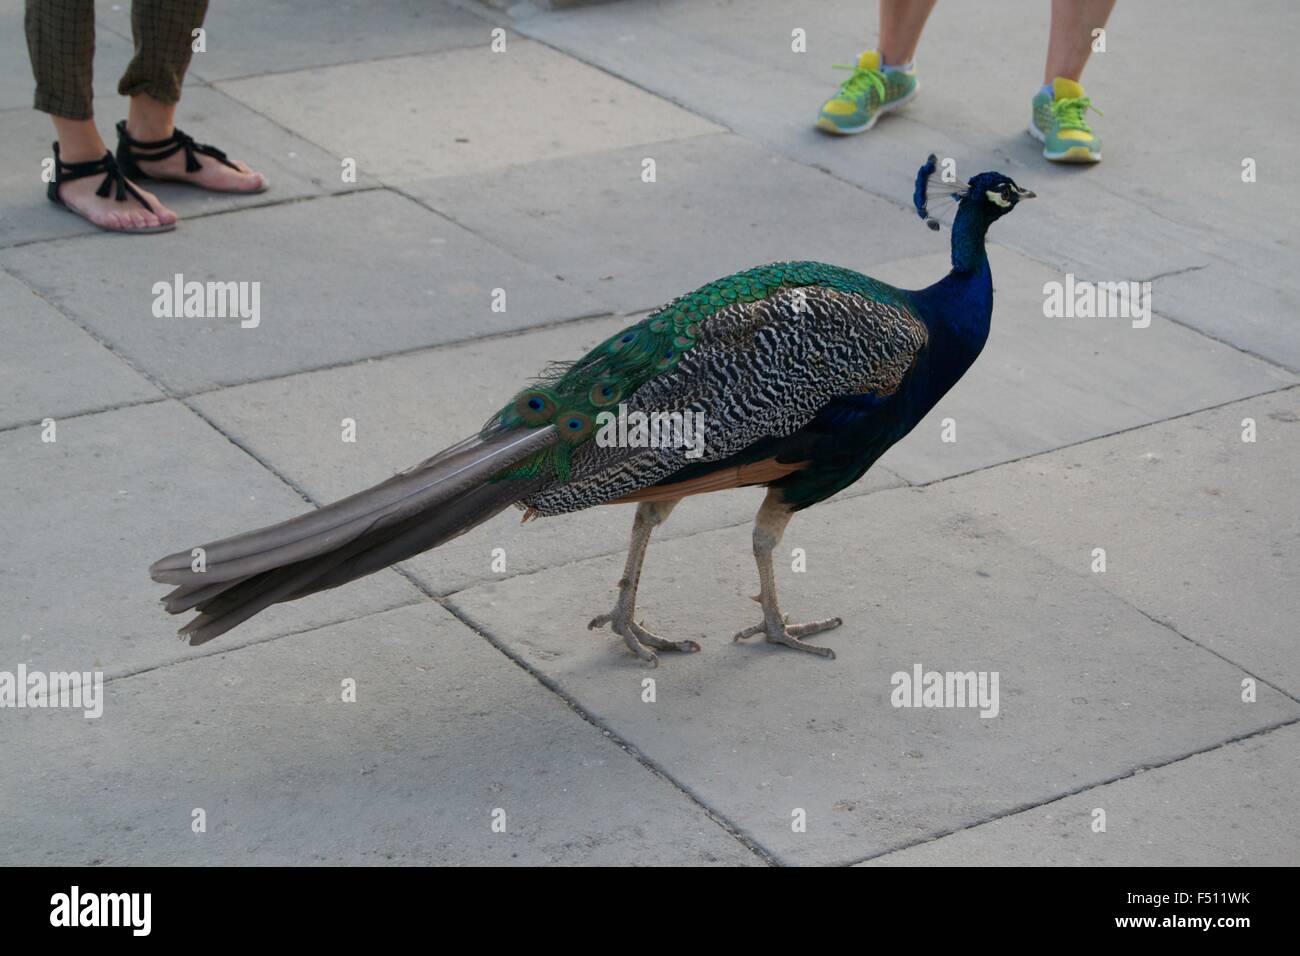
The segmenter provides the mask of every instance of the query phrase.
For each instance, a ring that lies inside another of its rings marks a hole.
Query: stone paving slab
[[[716,132],[718,127],[642,90],[538,44],[517,38],[508,38],[506,53],[492,53],[486,23],[481,44],[476,48],[366,62],[221,83],[218,88],[336,154],[356,158],[359,168],[391,184],[438,176],[459,175],[536,160]]]
[[[0,354],[0,428],[39,422],[48,416],[57,417],[161,398],[163,393],[13,277],[0,272],[0,312],[5,318],[5,349]]]
[[[600,299],[610,310],[623,313],[653,308],[714,278],[770,261],[813,259],[859,268],[936,248],[937,243],[912,215],[819,172],[779,158],[741,138],[723,134],[513,166],[472,175],[407,184],[404,190],[525,260],[539,262]],[[647,156],[655,161],[655,182],[641,181],[642,163]],[[585,183],[585,188],[575,193],[573,183]]]
[[[1281,387],[1297,381],[1293,374],[1207,338],[1155,314],[1148,328],[1134,328],[1130,319],[1045,318],[1043,284],[1061,279],[1050,269],[996,245],[989,248],[995,291],[994,314],[988,343],[974,367],[909,436],[881,460],[913,483],[928,482]],[[908,289],[930,284],[948,267],[946,255],[936,255],[882,265],[869,271],[878,278]],[[943,421],[954,421],[956,441],[943,442]]]
[[[439,0],[387,0],[381,3],[321,3],[310,0],[223,0],[210,6],[204,25],[207,35],[207,51],[194,56],[189,72],[209,81],[467,46],[486,41],[491,27],[482,19]],[[117,9],[100,13],[104,23],[125,36],[130,36],[129,2]]]
[[[235,158],[244,160],[267,176],[272,188],[265,193],[250,195],[211,192],[173,183],[143,183],[184,220],[176,232],[148,239],[137,235],[129,238],[144,243],[166,243],[195,224],[195,217],[376,185],[373,179],[359,172],[357,184],[343,183],[341,161],[221,93],[206,87],[187,88],[177,119],[183,129],[201,141],[213,142]],[[30,111],[0,112],[0,126],[6,134],[0,141],[0,247],[71,236],[102,235],[102,231],[76,215],[55,207],[46,198],[46,185],[41,178],[41,159],[52,156],[50,120],[43,114]],[[111,148],[116,148],[115,122],[124,116],[125,100],[121,111],[104,111],[99,128]],[[126,250],[116,244],[111,247],[114,257]],[[239,241],[236,234],[229,241]]]
[[[186,408],[168,401],[58,421],[55,443],[43,443],[39,426],[0,432],[0,527],[5,528],[5,548],[0,553],[0,606],[5,610],[0,639],[0,669],[12,671],[20,663],[39,670],[102,670],[110,676],[211,652],[179,643],[174,632],[184,619],[167,615],[157,601],[168,589],[149,580],[148,565],[167,552],[206,541],[234,521],[267,524],[302,505],[300,497]],[[383,572],[344,594],[336,593],[312,604],[269,609],[231,636],[230,647],[415,601],[421,593],[394,572]]]
[[[1300,866],[1300,832],[1296,822],[1300,817],[1300,727],[1291,725],[1162,767],[870,861],[868,865],[891,866],[1081,866],[1148,866],[1156,863],[1173,866]],[[1093,833],[1094,810],[1105,810],[1106,832]]]
[[[1300,212],[1300,194],[1288,186],[1289,158],[1298,146],[1296,130],[1277,130],[1275,118],[1288,110],[1287,95],[1300,81],[1300,65],[1289,51],[1298,11],[1278,2],[1251,18],[1216,19],[1214,30],[1190,31],[1175,44],[1150,41],[1169,27],[1160,5],[1119,7],[1109,28],[1110,47],[1088,67],[1088,90],[1107,115],[1096,122],[1106,141],[1106,161],[1090,170],[1053,168],[1024,130],[1046,43],[1048,11],[1007,0],[981,5],[980,12],[938,9],[932,16],[917,61],[924,91],[916,102],[862,137],[833,138],[811,128],[819,105],[845,76],[830,68],[875,41],[875,16],[857,0],[793,7],[782,0],[757,0],[742,11],[721,0],[683,0],[653,4],[624,3],[517,19],[515,28],[626,78],[778,151],[906,206],[915,169],[930,151],[955,158],[962,178],[984,169],[1001,169],[1037,191],[1045,201],[1000,242],[1094,280],[1139,280],[1224,260],[1221,279],[1180,300],[1175,318],[1295,368],[1300,366],[1300,345],[1268,327],[1300,304],[1289,225]],[[1205,64],[1223,56],[1224,49],[1240,49],[1254,95],[1220,111],[1213,140],[1190,155],[1180,146],[1184,130],[1203,121],[1204,101],[1170,104],[1167,89],[1200,87]],[[1238,319],[1243,303],[1272,300],[1282,305],[1268,320]],[[1259,166],[1257,183],[1241,182],[1242,160],[1250,156]],[[808,53],[791,52],[791,30],[807,30]],[[1000,50],[1000,69],[988,69],[988,50]],[[1261,32],[1259,22],[1275,23],[1275,29]]]
[[[89,721],[78,712],[4,711],[0,718],[2,749],[25,771],[0,780],[0,859],[9,865],[574,864],[752,864],[760,860],[668,783],[656,777],[480,638],[433,604],[426,603],[107,683],[103,717]],[[344,679],[356,681],[356,702],[341,702]],[[205,811],[206,833],[191,831],[194,808]],[[504,811],[505,833],[490,829],[497,808]]]
[[[1290,389],[1046,455],[940,485],[936,490],[955,502],[976,501],[981,519],[991,520],[1069,570],[1120,596],[1199,643],[1293,695],[1300,694],[1300,658],[1296,651],[1296,622],[1300,617],[1300,558],[1300,509],[1290,491],[1300,467],[1300,390]],[[1092,573],[1093,548],[1106,549],[1106,573]],[[1243,443],[1243,421],[1249,417],[1256,423],[1257,441]]]
[[[90,237],[57,244],[30,245],[0,252],[0,263],[173,391],[187,392],[599,312],[599,307],[555,278],[519,261],[405,197],[381,189],[308,203],[292,203],[192,221],[173,233],[108,242],[121,237]],[[155,282],[172,282],[178,272],[188,281],[260,282],[260,325],[247,329],[235,318],[155,318]],[[494,287],[506,289],[506,312],[492,312]]]
[[[1254,704],[1239,701],[1241,670],[1154,622],[1085,578],[1059,567],[978,515],[988,500],[917,489],[896,489],[813,508],[793,521],[778,554],[784,609],[796,621],[839,613],[847,625],[817,638],[839,654],[834,662],[777,647],[735,645],[729,635],[758,618],[748,529],[727,529],[651,545],[639,608],[647,626],[663,635],[700,641],[699,655],[672,655],[653,671],[631,656],[613,635],[585,631],[587,617],[608,608],[594,588],[619,574],[619,558],[599,558],[460,592],[450,600],[460,612],[558,684],[599,720],[783,862],[824,863],[860,860],[1120,776],[1140,766],[1163,763],[1299,716],[1300,704],[1263,685]],[[999,672],[998,717],[984,720],[974,709],[894,708],[892,674],[923,670]],[[805,548],[807,572],[789,574],[793,548]],[[656,680],[656,703],[642,702],[644,679]],[[807,812],[807,832],[794,832],[797,809]]]
[[[577,357],[627,324],[629,319],[601,319],[257,383],[195,396],[195,406],[225,431],[320,502],[336,500],[375,483],[474,432],[549,361]],[[474,584],[627,548],[634,507],[616,505],[521,525],[519,512],[512,508],[473,532],[404,564],[435,594],[446,594]],[[659,534],[675,538],[712,528],[751,522],[762,499],[762,490],[748,489],[685,500]],[[902,483],[883,467],[843,494],[861,494]],[[356,443],[342,442],[342,419],[357,421]],[[494,549],[504,549],[504,571],[494,571]],[[595,582],[595,592],[604,595],[617,579]],[[237,519],[226,531],[244,530]]]

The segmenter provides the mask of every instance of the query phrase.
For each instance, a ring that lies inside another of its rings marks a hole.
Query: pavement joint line
[[[23,276],[0,264],[0,271],[14,279],[56,313],[77,327],[129,369],[159,391],[165,397],[171,397],[170,391],[147,370],[140,366],[128,356],[114,348],[111,343],[96,331],[68,313],[39,290],[33,287]],[[66,416],[70,418],[81,416]]]
[[[525,571],[507,572],[477,581],[443,592],[426,589],[437,600],[446,601],[464,592],[489,584],[496,584],[511,580],[528,577],[564,567],[608,558],[626,556],[628,546],[622,545],[617,549],[591,554]],[[750,526],[755,519],[748,518],[744,520],[678,534],[660,531],[655,540],[659,542],[688,540],[703,534]],[[878,488],[866,488],[853,494],[848,494],[830,505],[890,491],[900,491],[917,487],[907,484]],[[628,531],[630,535],[631,524],[629,520]]]
[[[550,48],[559,55],[572,58],[615,79],[628,84],[655,98],[660,99],[718,126],[724,131],[743,139],[764,152],[781,156],[785,160],[815,171],[870,196],[880,199],[906,211],[910,207],[890,195],[884,195],[837,175],[827,167],[804,161],[798,154],[780,146],[762,142],[732,129],[726,122],[655,91],[613,71],[544,40],[516,31],[524,39]],[[377,180],[379,185],[327,193],[323,195],[297,197],[276,201],[249,204],[185,217],[189,219],[198,219],[251,209],[382,189],[396,193],[465,230],[520,262],[540,268],[537,264],[518,258],[485,236],[427,202],[408,193],[400,185]],[[1161,317],[1192,332],[1287,372],[1297,371],[1272,359],[1220,338],[1163,312],[1158,312]],[[289,135],[311,145],[327,154],[333,155],[332,151],[283,125],[223,90],[215,82],[210,87],[241,107],[265,119]],[[1056,265],[1051,261],[1023,247],[998,243],[1022,257],[1056,271]],[[502,24],[510,21],[501,17],[504,11],[489,12],[487,8],[472,9],[476,4],[464,7],[453,0],[455,6],[466,10],[494,23]],[[1208,268],[1208,263],[1167,271],[1142,281],[1152,281]],[[1142,208],[1172,224],[1184,228],[1192,228],[1193,224],[1182,223],[1138,203]],[[72,237],[57,237],[13,243],[3,248],[14,248]],[[720,133],[716,132],[671,138],[657,143],[672,143]],[[414,53],[372,58],[386,60],[429,55],[428,53]],[[900,117],[904,121],[916,123],[926,129],[934,131],[933,127],[910,117]],[[1130,198],[1101,187],[1106,192],[1119,200],[1130,201]],[[350,61],[358,64],[367,60]],[[473,47],[456,47],[455,49],[465,49]]]
[[[118,403],[89,409],[70,414],[42,416],[42,418],[26,420],[11,424],[0,425],[0,434],[40,425],[45,417],[53,418],[61,422],[143,406],[163,403],[171,400],[170,396],[160,395],[160,396]]]
[[[1123,596],[1098,583],[1108,592],[1155,624],[1168,630],[1178,637],[1211,654],[1260,683],[1262,683],[1295,703],[1300,704],[1300,698],[1272,681],[1256,673],[1214,649],[1181,632],[1174,624],[1145,610]]]
[[[113,674],[104,678],[104,683],[108,684],[140,676],[151,672],[189,664],[211,657],[234,654],[246,649],[290,637],[309,633],[342,624],[360,621],[373,616],[409,607],[425,606],[427,602],[422,595],[407,601],[350,616],[346,616],[316,624],[300,627],[281,633],[271,634],[239,644],[229,645],[207,645],[205,650],[195,652],[179,659],[160,662]]]
[[[433,48],[388,54],[380,54],[335,62],[327,62],[304,65],[285,69],[276,69],[213,79],[202,81],[216,89],[222,84],[232,83],[247,80],[309,72],[317,70],[327,70],[335,67],[354,66],[375,62],[381,62],[419,56],[434,56],[478,47],[485,44],[479,42],[467,43],[445,47]],[[517,33],[514,38],[521,40],[528,39]]]
[[[217,209],[189,214],[179,220],[179,224],[233,214],[251,210],[262,209],[320,200],[327,200],[356,194],[380,191],[392,191],[384,184],[369,186],[359,186],[355,188],[317,194],[311,194],[250,202],[224,209]],[[23,240],[0,245],[0,250],[14,249],[49,243],[89,238],[113,240],[112,230],[96,230],[88,232]]]
[[[211,89],[231,103],[261,118],[279,130],[295,139],[305,142],[326,154],[338,158],[334,152],[303,134],[286,127],[282,122],[242,100],[216,85],[212,85]]]
[[[673,778],[585,710],[555,683],[509,651],[507,647],[457,608],[434,594],[403,568],[394,568],[430,600],[442,607],[539,682],[542,686],[558,697],[572,710],[653,773],[668,782],[699,808],[714,822],[763,861],[771,865],[775,864],[775,857],[761,845],[743,834],[723,816],[685,788]],[[298,494],[308,504],[318,507],[312,496],[299,484],[265,461],[252,450],[189,403],[182,401],[194,414]],[[252,644],[247,644],[226,651],[232,653]],[[273,640],[287,635],[277,635],[266,640]]]
[[[1210,332],[1190,324],[1167,311],[1152,309],[1151,314],[1200,336],[1208,339],[1278,370],[1294,375],[1300,370],[1286,365],[1277,360],[1239,345]],[[1213,265],[1208,262],[1162,272],[1148,278],[1131,280],[1130,281],[1151,283],[1171,277],[1202,271]],[[1043,265],[1051,267],[1047,262],[1039,260],[1017,248],[1010,250],[1032,261],[1040,261]],[[1102,279],[1089,281],[1110,281]]]
[[[669,774],[589,713],[557,684],[510,651],[508,647],[458,608],[432,592],[405,569],[394,566],[395,570],[404,577],[424,596],[441,607],[540,683],[546,689],[559,698],[575,713],[649,770],[669,783],[698,807],[715,823],[762,860],[770,865],[775,864],[775,857],[760,844],[745,836],[721,814],[684,787]],[[308,504],[317,505],[311,495],[298,484],[261,459],[257,454],[223,430],[200,412],[190,407],[194,413],[300,495]],[[253,643],[262,643],[289,635],[275,635]],[[225,652],[231,653],[254,644],[246,644]],[[318,629],[314,626],[294,633]]]
[[[734,839],[769,866],[781,865],[777,856],[677,779],[663,767],[582,706],[580,702],[561,687],[558,683],[517,655],[503,642],[454,603],[443,603],[442,606],[458,620],[562,701],[573,712],[635,760],[653,775],[667,783]]]
[[[1170,270],[1156,274],[1147,278],[1142,278],[1131,281],[1144,282],[1154,282],[1163,279],[1175,276],[1203,270],[1209,267],[1209,262],[1176,269]]]
[[[797,151],[779,144],[764,142],[736,130],[723,118],[698,109],[663,93],[652,89],[585,56],[519,30],[528,40],[545,45],[560,55],[567,56],[716,125],[762,150],[819,173],[868,195],[887,202],[904,211],[910,211],[910,206],[890,194],[883,194],[840,176],[824,165],[807,161]],[[1203,224],[1183,222],[1100,184],[1092,184],[1104,193],[1121,202],[1132,202],[1151,215],[1179,228],[1196,229]],[[1156,313],[1182,327],[1245,354],[1287,371],[1296,371],[1276,361],[1211,335],[1203,330],[1162,313]],[[472,0],[451,0],[455,4],[497,23],[516,22],[502,16],[504,11],[490,12]],[[1022,257],[1058,272],[1054,263],[1027,248],[1001,244]],[[1207,264],[1171,270],[1146,281],[1208,268]],[[898,121],[913,123],[938,135],[942,131],[911,116],[899,116]],[[1014,162],[1004,151],[996,150],[1008,164]],[[961,141],[969,150],[974,148],[971,144]],[[1222,261],[1222,252],[1215,255]]]
[[[186,399],[214,394],[241,387],[286,380],[298,376],[349,368],[370,363],[487,342],[516,337],[535,332],[552,330],[574,325],[621,317],[613,313],[600,312],[553,320],[536,325],[432,344],[414,346],[359,358],[347,359],[314,367],[216,385],[198,390],[175,393],[171,397]]]
[[[1227,746],[1271,733],[1299,723],[1300,717],[1294,717],[1231,737],[1213,745],[1155,764],[1142,764],[1128,771],[1094,783],[1082,785],[1045,800],[1021,805],[1000,813],[994,813],[972,823],[909,842],[901,843],[859,859],[855,859],[843,865],[853,866],[947,838],[961,832],[973,829],[1024,813],[1045,807],[1068,798],[1136,776],[1141,773],[1158,770],[1200,756],[1214,752]]]
[[[835,501],[825,502],[831,506],[871,495],[908,490],[924,490],[961,478],[1019,463],[1143,429],[1161,425],[1194,415],[1217,410],[1233,404],[1254,400],[1292,390],[1300,390],[1300,383],[1283,386],[1279,388],[1193,410],[1076,441],[924,482],[914,483],[901,474],[882,465],[882,469],[903,480],[904,485],[864,490]],[[626,548],[620,548],[526,571],[510,573],[487,580],[467,584],[446,592],[428,592],[432,595],[436,593],[441,600],[447,600],[465,591],[484,585],[542,573],[566,566],[626,554]],[[752,518],[741,521],[701,529],[662,539],[676,541],[690,539],[700,535],[750,525]],[[1254,674],[1227,658],[1222,659],[1293,700],[1291,694]],[[1113,592],[1106,590],[1112,596],[1145,615],[1144,611]],[[1152,617],[1153,622],[1168,627],[1180,636],[1185,636],[1164,622]]]
[[[700,110],[661,92],[657,91],[596,62],[575,51],[565,49],[547,40],[520,31],[527,39],[547,46],[559,54],[570,57],[719,126],[765,151],[825,175],[835,180],[906,211],[911,207],[891,194],[883,194],[840,176],[826,166],[805,160],[799,153],[778,143],[764,142],[732,128],[725,119]],[[1115,191],[1099,183],[1092,183],[1096,188],[1120,202],[1131,202],[1149,214],[1179,228],[1198,229],[1204,224],[1176,219],[1129,196]],[[1275,361],[1215,337],[1198,328],[1159,313],[1164,317],[1190,330],[1280,368],[1293,371]],[[458,6],[464,6],[495,22],[516,22],[501,18],[502,11],[495,16],[472,0],[451,0]],[[1007,246],[1018,254],[1056,271],[1056,265],[1025,248]],[[936,134],[952,135],[912,116],[900,116],[897,120],[912,123]],[[1207,268],[1210,263],[1171,270],[1143,282]],[[1008,164],[1017,162],[1003,150],[994,149]],[[1222,253],[1214,253],[1215,258],[1225,261]],[[969,149],[975,148],[969,143],[961,141]]]
[[[1198,414],[1219,410],[1235,404],[1256,400],[1300,388],[1300,383],[1289,383],[1246,396],[1231,399],[1211,405],[1182,412],[1159,419],[1122,428],[1100,435],[1092,436],[1051,448],[934,479],[917,483],[913,487],[924,488],[1004,466],[1027,461],[1060,451],[1071,449],[1138,430],[1165,424]]]

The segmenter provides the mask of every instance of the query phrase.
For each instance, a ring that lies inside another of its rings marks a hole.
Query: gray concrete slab
[[[110,676],[212,652],[211,647],[191,648],[174,638],[181,619],[167,615],[157,601],[167,590],[148,579],[148,564],[167,553],[234,530],[232,520],[265,524],[301,505],[300,497],[191,412],[174,402],[148,404],[56,422],[56,442],[42,443],[40,426],[0,432],[0,458],[6,463],[0,481],[0,524],[5,530],[5,546],[0,555],[0,605],[6,610],[0,637],[0,660],[9,672],[20,663],[41,670],[102,670]],[[313,604],[272,609],[237,632],[227,648],[411,602],[422,595],[394,572],[384,572],[351,591]]]
[[[1294,389],[1251,399],[946,483],[935,489],[953,501],[973,502],[979,513],[1069,570],[1120,596],[1199,643],[1293,695],[1300,695],[1300,657],[1296,652],[1296,621],[1300,616],[1298,543],[1300,515],[1289,489],[1300,465],[1300,392]],[[1091,572],[1094,548],[1106,550],[1106,572]],[[1257,441],[1242,442],[1244,419],[1255,421]]]
[[[209,87],[187,88],[178,113],[179,126],[200,141],[214,143],[236,159],[242,159],[267,176],[272,188],[266,193],[251,195],[212,192],[174,183],[142,183],[183,219],[376,185],[362,170],[356,184],[342,182],[342,161]],[[46,185],[41,178],[41,160],[51,156],[51,123],[45,114],[22,110],[0,113],[0,128],[6,133],[0,140],[0,247],[68,236],[99,235],[101,231],[80,217],[52,205],[46,198]],[[116,146],[115,122],[126,115],[123,109],[105,112],[99,122],[100,132],[113,150]],[[174,233],[150,241],[165,242]]]
[[[386,0],[382,3],[347,2],[323,4],[305,0],[228,0],[211,6],[204,24],[207,34],[207,51],[194,57],[189,72],[208,81],[474,45],[487,42],[490,24],[442,0]],[[104,24],[125,35],[130,35],[129,4],[121,4],[119,10],[101,12]]]
[[[311,203],[286,204],[249,211],[239,217],[217,216],[191,221],[175,233],[110,242],[101,237],[19,247],[0,253],[0,263],[172,390],[186,392],[598,312],[600,307],[546,273],[519,261],[410,200],[387,191],[369,191]],[[241,328],[240,318],[154,318],[155,282],[171,282],[177,273],[188,281],[259,282],[261,315],[257,328]],[[506,312],[493,312],[493,288],[506,289]]]
[[[103,716],[94,721],[66,711],[6,711],[0,729],[4,752],[25,769],[0,781],[0,859],[11,865],[322,865],[752,864],[760,860],[679,792],[645,768],[445,611],[427,603],[108,683]],[[206,832],[192,832],[194,809],[205,811]],[[345,679],[356,681],[356,701],[341,701]],[[496,810],[504,811],[505,832],[491,830]]]
[[[741,138],[723,134],[514,166],[465,177],[444,178],[409,184],[404,190],[526,260],[539,262],[576,283],[618,313],[650,309],[720,276],[774,260],[815,259],[865,269],[880,262],[924,252],[939,245],[913,216],[819,172],[782,159]],[[655,182],[647,183],[640,178],[644,158],[655,160]],[[575,194],[571,183],[585,184]]]
[[[221,83],[218,88],[338,155],[356,158],[359,168],[389,183],[467,173],[532,161],[715,132],[718,127],[618,79],[555,52],[542,45],[517,38],[508,39],[505,53],[492,53],[486,28],[483,43],[475,48],[302,71]]]
[[[1295,375],[1152,314],[1150,327],[1134,328],[1132,319],[1045,318],[1043,284],[1062,279],[1046,267],[998,246],[989,248],[995,291],[994,315],[989,340],[976,364],[909,437],[889,452],[881,461],[915,484],[935,480],[1285,386],[1296,381]],[[925,285],[944,273],[949,264],[945,255],[884,264],[870,270],[875,276],[907,289]],[[956,441],[944,442],[943,421],[954,421]],[[1152,288],[1153,308],[1163,306],[1163,284]],[[999,223],[999,236],[1015,226],[1014,220]]]
[[[0,313],[5,316],[5,349],[0,355],[0,428],[116,406],[162,398],[162,393],[115,355],[14,278],[0,272]]]
[[[1300,728],[1293,724],[1038,807],[873,860],[869,865],[890,866],[1082,866],[1148,866],[1155,862],[1176,866],[1295,866],[1300,864],[1300,761]],[[1105,810],[1106,832],[1093,832],[1096,809]]]
[[[905,205],[910,197],[910,177],[928,152],[955,157],[963,176],[988,168],[1002,169],[1048,200],[1001,242],[1095,280],[1144,279],[1220,260],[1230,266],[1221,281],[1183,299],[1175,318],[1293,367],[1300,366],[1300,343],[1279,337],[1269,323],[1295,311],[1300,298],[1289,224],[1300,211],[1300,194],[1289,187],[1287,158],[1298,146],[1296,130],[1275,128],[1300,77],[1289,43],[1299,15],[1293,5],[1270,1],[1245,18],[1224,18],[1208,11],[1180,10],[1180,17],[1205,28],[1183,30],[1177,43],[1149,43],[1169,31],[1169,12],[1162,3],[1119,7],[1108,29],[1108,52],[1095,55],[1086,77],[1089,92],[1107,116],[1095,121],[1106,142],[1100,167],[1061,169],[1046,163],[1025,130],[1031,98],[1040,81],[1049,11],[1006,0],[980,6],[980,12],[938,9],[930,21],[917,60],[923,91],[917,102],[861,138],[831,138],[811,129],[818,107],[844,77],[830,68],[875,43],[875,13],[856,0],[793,5],[780,0],[758,0],[741,11],[723,0],[664,0],[543,14],[514,21],[517,29],[628,79],[778,151]],[[1205,100],[1170,101],[1168,90],[1203,87],[1205,63],[1223,59],[1226,50],[1241,50],[1242,82],[1256,93],[1214,110],[1214,132],[1195,150],[1185,149],[1186,131],[1205,123]],[[1242,301],[1279,303],[1270,320],[1243,314]],[[1241,182],[1242,161],[1250,156],[1261,170],[1255,183]],[[791,30],[807,30],[807,54],[791,52]],[[989,68],[989,50],[998,50],[998,69]]]
[[[195,396],[195,406],[225,431],[320,502],[333,501],[373,484],[474,432],[549,361],[575,358],[628,323],[628,319],[601,319],[246,385]],[[626,548],[634,507],[614,506],[521,525],[519,512],[511,508],[475,531],[405,564],[433,593],[443,595],[465,587]],[[685,501],[658,534],[666,538],[752,521],[763,493],[749,488]],[[844,494],[862,494],[903,483],[883,467]],[[356,443],[342,442],[342,419],[357,421]],[[504,550],[504,570],[494,569],[494,550]]]
[[[1122,775],[1139,766],[1163,763],[1300,715],[1300,704],[1263,685],[1254,704],[1239,701],[1241,670],[1157,624],[1093,582],[1057,566],[976,514],[978,502],[923,489],[896,489],[813,508],[793,521],[779,550],[778,576],[792,621],[841,614],[847,625],[814,639],[837,650],[834,662],[769,645],[736,646],[729,635],[758,618],[747,529],[727,529],[651,546],[638,609],[652,631],[702,644],[699,655],[671,657],[650,671],[609,634],[585,631],[587,618],[607,609],[620,559],[600,558],[461,592],[450,599],[455,607],[559,685],[592,714],[783,862],[818,863],[857,861]],[[985,720],[973,709],[895,708],[892,674],[923,670],[999,673],[999,716]],[[806,573],[789,574],[794,548],[805,549]],[[642,702],[642,680],[656,680],[656,703]],[[806,811],[806,832],[794,830],[799,809]]]

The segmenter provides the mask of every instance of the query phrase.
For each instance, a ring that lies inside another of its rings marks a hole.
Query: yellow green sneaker
[[[836,64],[834,68],[851,70],[852,74],[840,87],[837,94],[823,104],[816,125],[820,129],[833,134],[844,135],[859,133],[871,129],[883,113],[899,108],[915,96],[918,90],[918,81],[914,70],[883,70],[879,51],[866,51],[860,55],[856,67]]]
[[[1101,141],[1084,119],[1085,114],[1090,107],[1096,112],[1080,83],[1061,77],[1053,79],[1053,96],[1042,90],[1034,97],[1029,133],[1044,144],[1043,156],[1051,161],[1073,163],[1094,163],[1101,160]]]

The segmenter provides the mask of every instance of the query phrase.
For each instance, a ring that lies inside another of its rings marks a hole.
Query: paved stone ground
[[[0,670],[103,670],[104,713],[0,709],[0,863],[1300,864],[1300,589],[1300,346],[1294,229],[1300,196],[1287,176],[1300,136],[1284,117],[1300,75],[1292,49],[1300,12],[1277,0],[1224,20],[1218,3],[1121,3],[1087,78],[1107,139],[1105,163],[1089,170],[1048,168],[1022,130],[1044,51],[1047,3],[940,4],[920,53],[924,95],[864,138],[832,141],[809,128],[816,107],[840,77],[828,68],[873,41],[867,0],[634,0],[568,9],[405,0],[346,6],[230,0],[214,6],[181,105],[182,126],[269,171],[273,191],[241,199],[159,189],[186,220],[174,235],[130,238],[98,234],[40,197],[49,123],[31,109],[19,0],[0,0],[0,304],[6,331],[0,378]],[[197,650],[175,641],[145,567],[165,550],[281,518],[375,482],[472,430],[544,361],[576,355],[636,315],[719,274],[777,258],[825,258],[903,285],[927,285],[946,270],[945,235],[924,230],[908,207],[913,171],[932,149],[966,172],[999,167],[1041,196],[994,230],[995,328],[978,367],[863,483],[793,522],[783,550],[802,549],[806,571],[781,568],[786,607],[797,617],[842,614],[833,662],[728,640],[755,618],[748,524],[759,495],[749,490],[685,502],[651,547],[641,607],[651,627],[704,647],[650,672],[586,621],[611,603],[632,510],[618,507],[522,526],[509,514],[440,550],[341,590],[273,610]],[[153,317],[153,283],[173,277],[262,282],[262,323]],[[1153,320],[1043,318],[1044,282],[1152,280]],[[997,672],[999,712],[893,707],[891,676],[914,670]],[[97,90],[105,130],[121,113],[113,82],[131,52],[126,4],[100,4]],[[357,442],[340,442],[341,419],[357,420]],[[807,31],[807,54],[790,50],[795,28]]]

